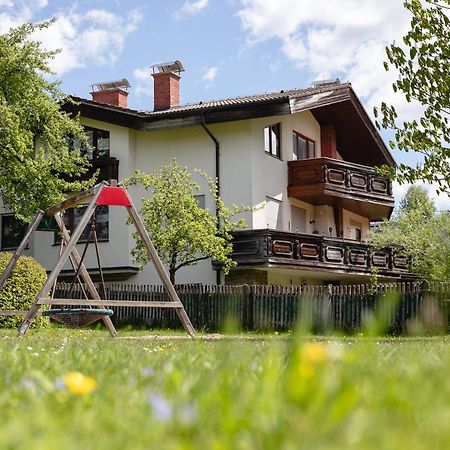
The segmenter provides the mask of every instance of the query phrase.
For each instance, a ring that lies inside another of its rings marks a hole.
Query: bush
[[[45,269],[31,257],[21,256],[17,262],[15,267],[3,286],[0,290],[0,309],[9,310],[28,310],[41,289],[47,277]],[[23,320],[22,316],[0,316],[0,327],[15,328],[19,327]],[[0,275],[4,270],[13,254],[5,252],[0,252]],[[38,316],[32,324],[33,327],[47,327],[49,324],[49,318]]]

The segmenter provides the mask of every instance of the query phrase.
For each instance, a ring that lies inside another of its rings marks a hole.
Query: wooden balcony
[[[84,180],[91,178],[96,171],[99,171],[96,181],[98,182],[105,181],[112,179],[118,180],[119,174],[118,172],[119,168],[119,160],[113,157],[109,157],[105,158],[102,158],[90,161],[91,165],[87,172],[80,178]]]
[[[394,198],[392,194],[392,182],[377,174],[373,168],[340,160],[322,157],[318,158],[292,161],[288,161],[288,196],[319,206],[324,204],[336,207],[340,207],[373,220],[378,220],[389,217],[394,207]]]
[[[261,268],[276,267],[347,274],[370,275],[372,269],[376,269],[379,275],[395,278],[411,278],[412,276],[408,269],[408,262],[406,258],[398,254],[393,246],[380,250],[375,250],[363,242],[308,234],[302,234],[264,229],[262,230],[246,230],[233,232],[233,249],[232,258],[242,268]]]

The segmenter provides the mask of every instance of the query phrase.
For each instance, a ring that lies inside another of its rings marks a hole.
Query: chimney
[[[165,63],[158,63],[151,66],[153,71],[152,76],[154,79],[154,111],[166,110],[178,105],[179,105],[179,89],[180,73],[185,70],[182,64],[179,60]]]
[[[114,106],[123,108],[127,108],[128,104],[127,100],[128,94],[127,89],[131,86],[126,78],[114,81],[97,83],[92,85],[92,91],[91,93],[93,101]]]

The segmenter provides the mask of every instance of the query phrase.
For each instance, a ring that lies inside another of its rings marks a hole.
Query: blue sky
[[[394,40],[399,41],[409,26],[409,17],[399,0],[128,0],[0,0],[0,32],[5,32],[9,27],[29,21],[35,22],[55,17],[57,21],[50,29],[36,36],[47,49],[61,48],[62,52],[53,60],[53,67],[65,92],[90,99],[90,84],[126,77],[130,82],[129,107],[150,111],[153,106],[153,90],[149,67],[152,63],[180,59],[186,68],[181,80],[181,103],[187,103],[309,86],[313,80],[339,78],[343,81],[350,81],[371,115],[374,107],[384,100],[397,106],[401,118],[410,119],[420,111],[419,105],[407,104],[392,92],[391,85],[396,73],[386,73],[382,65],[385,46]],[[414,164],[418,161],[416,155],[395,152],[396,161]],[[450,208],[448,197],[440,196],[437,200],[439,209]],[[396,195],[401,196],[407,188],[396,186]]]

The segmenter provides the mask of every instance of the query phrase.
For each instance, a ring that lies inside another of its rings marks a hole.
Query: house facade
[[[373,167],[385,164],[393,167],[395,162],[350,85],[338,81],[319,84],[303,89],[185,105],[179,105],[180,73],[184,68],[177,62],[154,66],[154,107],[152,111],[138,111],[127,108],[127,80],[96,85],[91,99],[75,98],[76,103],[63,105],[68,112],[79,113],[94,150],[90,156],[93,168],[99,169],[101,179],[123,179],[133,174],[136,168],[148,173],[176,159],[180,165],[187,167],[201,187],[198,196],[199,203],[214,212],[214,204],[204,181],[193,172],[198,169],[217,179],[221,197],[226,205],[241,204],[253,206],[255,211],[242,213],[249,228],[233,233],[233,258],[239,264],[226,278],[211,261],[202,261],[197,266],[184,268],[177,273],[177,283],[229,283],[308,284],[366,282],[375,271],[381,279],[397,280],[408,276],[407,261],[395,253],[395,247],[374,252],[366,243],[371,222],[389,217],[394,206],[391,183],[377,174]],[[150,266],[140,272],[130,254],[134,242],[122,208],[105,207],[97,213],[97,227],[102,263],[106,279],[136,284],[154,283],[157,279]],[[27,251],[47,268],[51,268],[59,254],[58,238],[52,233],[38,233]],[[13,249],[20,234],[20,227],[6,210],[1,217],[1,250]],[[83,210],[67,211],[64,219],[69,227],[75,226]],[[93,249],[88,249],[86,264],[95,273],[97,264]],[[133,187],[130,192],[138,208],[145,193]],[[70,274],[71,268],[65,267],[66,274]]]

